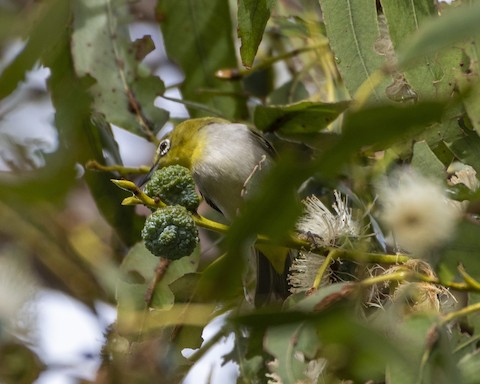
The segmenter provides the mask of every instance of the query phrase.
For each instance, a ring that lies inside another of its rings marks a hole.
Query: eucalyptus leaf
[[[118,282],[117,293],[117,298],[119,307],[133,308],[140,309],[145,307],[145,296],[147,289],[151,283],[154,276],[155,270],[159,263],[159,258],[153,255],[147,250],[142,241],[133,247],[122,262],[121,271],[126,278]],[[199,252],[195,252],[190,256],[186,257],[170,262],[165,273],[155,287],[152,298],[152,307],[156,309],[169,309],[174,303],[174,295],[169,285],[185,275],[191,273],[195,272],[198,264],[199,256]]]
[[[460,276],[458,272],[458,266],[460,263],[471,276],[480,276],[480,260],[476,256],[480,250],[480,238],[478,235],[480,228],[478,224],[463,220],[459,224],[452,240],[447,245],[441,254],[439,263],[437,268],[439,272],[439,276],[442,281],[447,281],[457,280]]]
[[[52,0],[52,1],[35,4],[32,13],[36,15],[34,22],[31,17],[26,21],[30,22],[22,25],[22,30],[28,38],[28,40],[22,50],[2,72],[0,78],[0,100],[12,93],[21,81],[25,79],[27,71],[33,68],[34,64],[40,60],[48,56],[50,48],[56,44],[61,39],[62,35],[61,31],[67,26],[70,15],[70,7],[68,1],[60,0]]]
[[[282,134],[295,133],[305,133],[318,132],[323,129],[336,119],[348,106],[350,102],[342,101],[335,103],[328,103],[303,101],[297,103],[286,105],[257,106],[254,113],[254,122],[256,127],[262,131],[271,132],[278,132]]]
[[[133,133],[154,141],[154,136],[164,124],[168,118],[168,113],[153,104],[156,97],[162,95],[164,91],[163,82],[157,77],[144,72],[140,67],[138,61],[144,53],[139,53],[138,49],[139,45],[130,41],[128,28],[129,16],[128,4],[121,0],[81,0],[73,2],[73,15],[72,54],[78,76],[91,76],[95,81],[90,90],[94,100],[93,106],[96,111],[105,115],[107,121]]]
[[[275,105],[285,105],[301,101],[308,98],[309,94],[303,83],[295,80],[292,80],[285,83],[281,86],[277,88],[269,94],[268,99],[268,105],[274,106]]]
[[[468,128],[465,128],[461,130],[462,135],[448,140],[444,140],[447,146],[457,158],[464,163],[469,165],[473,167],[478,174],[480,174],[480,154],[479,150],[480,146],[480,137],[477,132]]]
[[[363,83],[371,81],[371,76],[384,65],[384,59],[374,51],[374,46],[379,37],[376,4],[369,0],[320,0],[322,12],[328,38],[337,61],[338,67],[352,98]],[[372,100],[380,100],[385,99],[383,86],[373,89],[371,96]]]
[[[238,0],[238,34],[241,41],[240,53],[243,65],[249,69],[253,63],[258,47],[262,39],[265,28],[276,0]]]
[[[475,339],[480,338],[480,318],[477,311],[467,316],[468,324],[469,326],[473,327],[473,338],[468,339],[474,342],[472,343],[472,347],[475,351],[476,347],[476,343]],[[476,292],[468,292],[468,297],[467,304],[471,305],[480,304],[480,293]]]
[[[70,178],[63,174],[63,179],[57,183],[51,183],[52,194],[57,193],[69,186],[68,181],[74,177],[75,169],[75,163],[84,164],[90,160],[95,160],[102,164],[106,162],[105,156],[107,152],[117,161],[121,163],[118,149],[109,125],[101,115],[92,113],[91,108],[92,99],[87,89],[91,84],[88,78],[79,79],[74,71],[74,67],[71,57],[68,37],[64,35],[63,44],[58,44],[51,60],[46,61],[52,72],[48,82],[53,104],[56,109],[55,124],[58,130],[62,145],[59,155],[63,154],[63,158],[54,161],[45,171],[55,172],[57,177],[62,177],[57,168],[62,167],[71,174]],[[114,174],[107,175],[91,171],[86,171],[85,178],[99,210],[110,225],[116,230],[124,244],[132,245],[138,241],[143,219],[136,215],[133,207],[123,207],[119,203],[125,196],[124,192],[115,187],[110,181]],[[37,188],[37,192],[47,192],[48,188]],[[40,172],[36,177],[40,179]]]
[[[463,357],[458,363],[458,367],[461,373],[462,380],[462,384],[476,384],[480,375],[480,351],[476,351],[471,353]]]
[[[397,141],[410,139],[427,129],[429,125],[440,119],[445,108],[444,103],[434,102],[424,102],[411,105],[378,105],[347,113],[344,120],[343,130],[337,142],[321,154],[316,162],[325,176],[333,174],[339,170],[346,161],[359,151],[369,147],[373,150],[385,149]]]
[[[412,167],[420,173],[428,177],[431,177],[437,180],[444,180],[446,175],[446,171],[444,166],[440,160],[436,156],[425,141],[421,141],[414,144],[413,150]]]
[[[427,22],[420,28],[418,32],[399,53],[398,64],[401,67],[405,67],[413,61],[419,58],[435,53],[441,49],[463,41],[480,34],[480,25],[478,21],[480,18],[480,3],[475,3],[471,6],[465,6],[450,10],[440,17]]]
[[[455,75],[454,68],[457,68],[460,63],[460,52],[457,50],[432,57],[428,57],[425,50],[418,51],[418,61],[415,65],[404,69],[404,74],[408,82],[413,88],[420,99],[430,99],[436,97],[446,97],[450,96],[454,89],[455,83],[454,79]],[[409,1],[387,1],[381,1],[383,11],[387,20],[389,33],[394,47],[397,52],[402,52],[411,42],[412,37],[417,35],[424,25],[427,24],[437,16],[437,11],[433,2],[427,0]]]
[[[213,0],[203,3],[192,0],[179,1],[175,0],[163,0],[158,2],[156,10],[158,15],[168,57],[177,63],[186,75],[181,87],[183,97],[186,101],[199,103],[219,112],[227,119],[236,120],[245,117],[247,113],[245,100],[239,96],[242,90],[241,83],[218,79],[214,76],[217,70],[235,68],[237,64],[232,34],[232,23],[228,2],[221,0]],[[187,105],[191,116],[196,117],[208,115],[205,111]]]
[[[305,375],[308,365],[308,360],[313,358],[319,348],[319,342],[317,338],[316,329],[311,324],[305,323],[293,323],[269,328],[266,333],[264,341],[266,351],[272,354],[278,360],[278,365],[275,369],[276,373],[284,383],[293,383],[306,379]]]

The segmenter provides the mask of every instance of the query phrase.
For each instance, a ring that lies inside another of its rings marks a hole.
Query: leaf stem
[[[480,292],[480,287],[473,285],[471,285],[467,282],[463,283],[453,282],[442,282],[437,278],[426,275],[413,271],[406,269],[400,270],[390,274],[381,275],[365,279],[360,282],[361,285],[366,286],[371,286],[380,283],[388,281],[419,281],[439,285],[459,291],[473,291]]]
[[[328,254],[318,270],[314,281],[312,287],[315,290],[319,288],[324,275],[328,267],[331,263],[333,261],[335,253],[335,250],[331,250]]]
[[[475,312],[480,312],[480,303],[476,303],[471,305],[470,305],[463,308],[457,311],[451,312],[444,315],[441,321],[441,325],[445,325],[447,323]]]
[[[321,43],[309,46],[303,47],[298,48],[284,53],[274,57],[270,57],[260,62],[252,68],[248,69],[221,69],[216,72],[215,75],[218,78],[228,80],[237,79],[248,75],[256,71],[262,70],[268,68],[277,62],[296,56],[302,53],[328,46],[328,41],[326,40]]]

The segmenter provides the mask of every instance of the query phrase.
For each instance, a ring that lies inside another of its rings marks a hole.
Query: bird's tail
[[[285,260],[285,265],[282,273],[277,272],[263,252],[256,250],[257,272],[257,277],[255,295],[255,306],[259,307],[264,305],[283,302],[290,294],[290,286],[287,279],[293,256],[290,250]]]

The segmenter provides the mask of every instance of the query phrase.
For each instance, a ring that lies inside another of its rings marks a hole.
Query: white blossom
[[[453,235],[459,211],[449,203],[444,190],[440,185],[408,168],[402,168],[393,173],[389,178],[385,179],[378,185],[379,199],[383,209],[382,220],[392,232],[395,241],[401,249],[417,255],[423,255],[428,251],[442,244]]]
[[[308,197],[303,201],[305,208],[304,215],[300,217],[296,226],[298,231],[311,242],[318,246],[336,246],[339,240],[349,237],[357,237],[359,234],[358,225],[352,218],[352,211],[348,207],[347,199],[342,197],[338,191],[334,191],[335,202],[332,206],[334,214],[314,195]],[[291,265],[288,277],[288,281],[291,286],[290,291],[293,293],[303,292],[311,288],[316,278],[318,270],[326,258],[320,255],[307,251],[301,251],[294,260]],[[323,277],[320,286],[328,280],[328,271]]]
[[[319,269],[326,257],[309,252],[304,252],[300,251],[290,267],[287,279],[290,286],[290,292],[294,294],[306,291],[312,287]],[[328,273],[323,277],[322,282],[326,282],[328,278]]]
[[[334,191],[335,202],[332,206],[335,214],[330,211],[317,197],[313,195],[308,197],[303,201],[305,208],[305,213],[298,221],[296,227],[299,232],[313,237],[313,240],[317,242],[317,245],[326,246],[330,246],[335,245],[338,239],[346,237],[354,237],[358,236],[358,225],[352,218],[352,211],[348,207],[346,198],[342,199],[341,195],[338,191]]]

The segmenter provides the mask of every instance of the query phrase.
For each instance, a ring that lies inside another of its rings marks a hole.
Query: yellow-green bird
[[[275,152],[270,143],[259,133],[242,124],[236,124],[220,118],[209,117],[186,120],[179,124],[161,140],[156,152],[153,166],[151,172],[158,168],[178,164],[190,169],[199,191],[209,205],[219,211],[230,221],[237,215],[248,193],[258,185],[258,177],[273,164]],[[276,298],[285,298],[288,294],[288,285],[286,279],[289,262],[288,257],[283,271],[277,272],[263,254],[257,251],[257,278],[255,300],[258,305]]]

